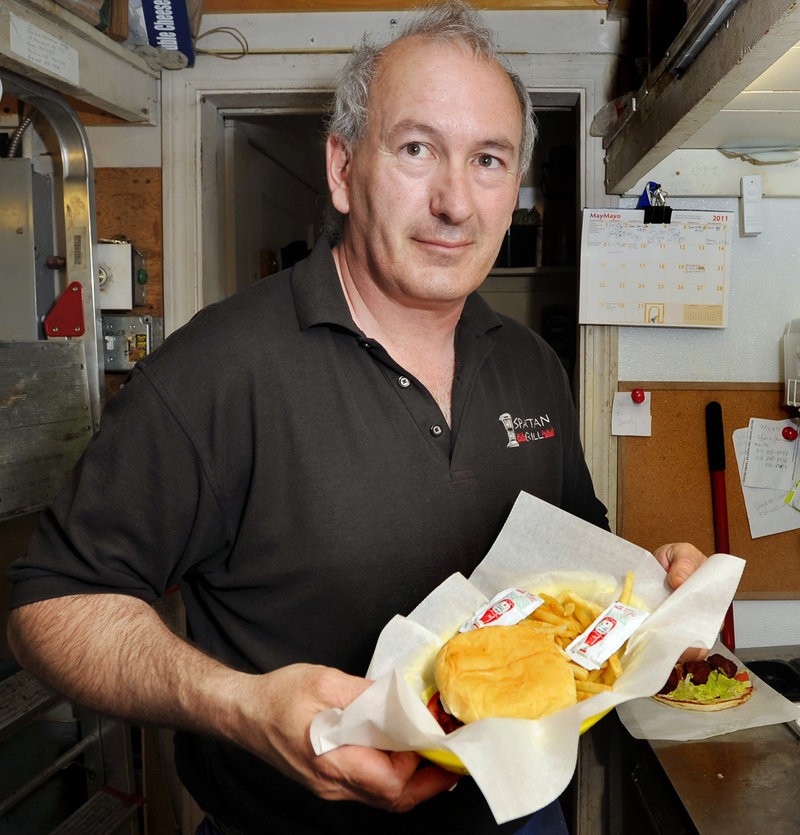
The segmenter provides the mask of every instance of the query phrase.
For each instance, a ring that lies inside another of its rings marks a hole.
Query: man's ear
[[[347,147],[340,137],[329,135],[326,144],[326,165],[328,185],[330,191],[332,204],[337,211],[343,215],[349,213],[349,156]]]

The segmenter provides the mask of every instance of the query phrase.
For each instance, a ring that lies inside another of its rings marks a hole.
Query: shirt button
[[[402,388],[408,388],[410,385],[410,380],[405,376],[400,376],[397,381],[398,385]]]
[[[438,424],[430,425],[430,432],[432,436],[437,437],[441,436],[443,431],[442,427]]]

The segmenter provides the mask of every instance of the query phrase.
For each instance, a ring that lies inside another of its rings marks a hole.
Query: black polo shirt
[[[406,613],[455,570],[468,575],[490,546],[521,489],[605,527],[605,508],[595,497],[582,453],[568,382],[558,358],[540,338],[525,327],[495,313],[474,293],[467,301],[457,331],[451,431],[430,393],[352,323],[327,242],[321,241],[307,260],[202,311],[134,369],[128,382],[106,407],[99,431],[54,504],[45,512],[26,558],[11,567],[14,606],[49,597],[87,592],[121,592],[153,601],[177,582],[182,586],[191,637],[209,653],[238,669],[257,673],[302,660],[363,675],[381,627],[396,613]],[[386,815],[355,805],[322,802],[248,755],[207,740],[184,736],[178,750],[182,776],[201,804],[232,825],[259,832],[305,832],[301,820],[325,821],[323,831],[347,831],[359,824],[387,833]],[[424,826],[435,807],[432,801],[412,814]]]

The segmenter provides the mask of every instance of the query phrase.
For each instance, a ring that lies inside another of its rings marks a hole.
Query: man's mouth
[[[463,249],[472,245],[473,241],[469,239],[461,238],[446,238],[436,237],[414,236],[413,240],[424,246],[436,249],[453,250],[453,251]]]

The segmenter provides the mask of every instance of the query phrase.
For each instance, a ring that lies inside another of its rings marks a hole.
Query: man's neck
[[[333,252],[345,298],[354,322],[364,334],[380,343],[394,360],[421,382],[435,399],[449,425],[450,422],[452,385],[455,367],[455,331],[464,303],[439,308],[410,307],[388,298],[377,288],[368,285],[363,289],[348,270],[340,249],[336,248]]]

